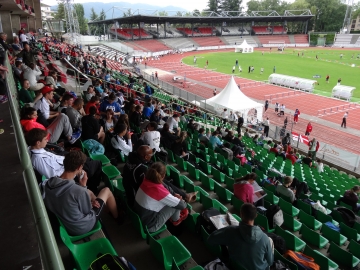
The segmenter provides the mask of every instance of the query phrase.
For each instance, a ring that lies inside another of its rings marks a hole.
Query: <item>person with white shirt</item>
[[[173,133],[174,131],[175,130],[179,129],[178,124],[179,120],[179,116],[178,114],[174,114],[172,117],[169,117],[166,123],[169,125],[169,131]]]
[[[35,102],[34,107],[37,111],[40,111],[45,120],[48,120],[57,117],[60,113],[58,112],[50,111],[50,107],[51,101],[53,97],[53,89],[48,86],[46,86],[42,88],[41,92],[43,96],[42,98]]]
[[[24,47],[25,44],[29,44],[28,37],[24,34],[26,33],[22,33],[20,36],[20,40],[22,43]]]
[[[342,124],[341,122],[341,127],[347,128],[346,127],[346,121],[348,116],[348,112],[345,112],[344,116],[343,114]]]
[[[280,113],[279,111],[278,116],[286,115],[285,114],[285,108],[286,108],[284,104],[281,104],[280,109]]]
[[[37,128],[33,128],[27,133],[25,137],[27,142],[32,165],[37,172],[48,179],[55,176],[61,176],[64,172],[64,167],[63,163],[64,159],[64,156],[57,155],[47,151],[44,149],[48,142],[48,132],[45,130]],[[87,183],[88,189],[92,191],[96,194],[98,185],[100,184],[102,172],[102,163],[98,161],[87,158],[83,168],[89,178]]]
[[[237,118],[236,114],[235,114],[231,111],[230,110],[230,115],[228,117],[229,122],[231,126],[232,128],[234,124],[237,120]]]
[[[151,148],[156,150],[156,152],[160,152],[161,151],[160,146],[160,133],[161,132],[157,131],[158,124],[154,122],[150,122],[147,126],[146,131],[141,135],[140,139],[143,140],[145,145],[149,145]]]
[[[267,117],[263,124],[264,126],[264,136],[268,137],[270,122],[268,117]]]
[[[42,73],[39,69],[34,63],[30,63],[29,67],[24,70],[23,74],[23,78],[28,80],[30,83],[30,90],[37,91],[43,88],[44,86],[44,84],[42,83],[38,83],[37,80],[37,76],[40,76]]]
[[[115,126],[114,131],[115,136],[111,139],[111,141],[112,147],[115,149],[120,150],[121,154],[125,156],[127,156],[132,152],[133,148],[131,139],[131,135],[132,134],[127,131],[127,125],[125,124],[119,124],[119,123]],[[126,136],[126,138],[123,137]]]
[[[229,114],[228,113],[226,107],[220,115],[223,120],[224,123],[226,123],[228,119]]]

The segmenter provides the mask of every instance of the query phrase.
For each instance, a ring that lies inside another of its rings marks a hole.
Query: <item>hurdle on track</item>
[[[317,115],[318,117],[330,115],[343,112],[350,110],[359,109],[360,107],[360,105],[355,103],[347,103],[349,104],[340,105],[323,109],[319,110]]]

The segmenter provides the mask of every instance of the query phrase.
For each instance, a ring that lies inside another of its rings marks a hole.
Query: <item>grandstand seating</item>
[[[286,44],[290,44],[291,43],[288,35],[271,35],[263,36],[259,35],[258,37],[257,35],[258,40],[262,43],[260,44],[276,44],[280,42],[282,42]]]
[[[201,34],[192,30],[193,29],[187,28],[176,28],[178,31],[183,33],[187,36],[200,36]]]
[[[123,28],[121,29],[116,29],[118,34],[119,35],[124,38],[127,39],[131,39],[132,37],[132,32],[135,40],[140,38],[143,39],[148,39],[153,37],[147,33],[144,29],[140,28],[141,29],[135,28],[132,29],[128,28]],[[115,29],[112,29],[112,31],[115,31]]]
[[[147,50],[152,52],[165,51],[172,49],[170,48],[160,41],[156,40],[151,40],[151,42],[150,42],[146,40],[136,40],[138,41],[130,42],[142,47],[143,48],[147,49]]]
[[[248,44],[254,47],[258,47],[258,43],[250,36],[242,36],[244,37],[236,36],[224,36],[223,39],[225,39],[229,46],[230,45],[234,45],[236,42],[236,45],[240,45],[244,40],[246,40]]]
[[[181,48],[185,48],[190,47],[197,46],[193,41],[191,38],[173,38],[171,39],[164,39],[160,40],[167,46],[176,49]]]
[[[194,42],[195,42],[201,46],[205,46],[203,47],[210,46],[215,46],[226,45],[221,39],[215,36],[211,37],[199,37],[193,38]]]
[[[302,34],[296,34],[298,35],[294,35],[294,39],[296,44],[307,44],[309,43],[308,39],[308,35]]]
[[[335,41],[333,45],[335,47],[360,47],[360,44],[359,35],[345,34],[337,34],[335,38]]]
[[[260,35],[281,34],[282,34],[287,31],[282,27],[284,26],[252,26],[252,30],[253,30],[255,34]]]
[[[237,27],[223,27],[222,35],[249,35],[249,29],[245,28]],[[221,33],[221,27],[216,27],[217,31]],[[242,32],[239,30],[242,29]]]

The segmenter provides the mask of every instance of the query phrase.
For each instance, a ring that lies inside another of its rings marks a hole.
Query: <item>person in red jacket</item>
[[[286,154],[286,159],[292,160],[291,161],[293,165],[294,165],[294,164],[297,160],[297,159],[294,155],[294,151],[292,150],[290,150],[290,153]]]
[[[296,108],[294,115],[294,123],[296,124],[298,122],[298,118],[300,114],[300,111],[297,109]]]
[[[41,129],[43,130],[47,130],[48,134],[48,141],[52,143],[56,143],[59,139],[62,134],[68,139],[71,144],[75,143],[75,141],[81,137],[81,133],[73,133],[73,131],[68,117],[64,114],[60,113],[52,122],[46,129],[41,123],[36,122],[37,118],[37,112],[35,108],[31,107],[24,107],[21,111],[21,117],[20,122],[22,126],[25,133],[26,133],[35,128]]]
[[[309,122],[306,129],[305,135],[309,136],[312,131],[312,127],[311,122]]]

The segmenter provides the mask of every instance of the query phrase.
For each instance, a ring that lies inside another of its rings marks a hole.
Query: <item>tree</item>
[[[360,14],[360,2],[359,2],[355,4],[354,3],[352,15],[352,19],[356,19]]]
[[[220,10],[220,4],[221,0],[209,0],[208,5],[207,4],[208,8],[207,11],[219,12]]]
[[[277,12],[281,15],[284,14],[284,11],[289,8],[291,4],[285,1],[277,0],[250,0],[247,4],[248,9],[247,10],[248,12],[255,11],[268,11],[273,10]]]
[[[99,27],[97,25],[91,24],[89,27],[89,29],[91,33],[91,34],[95,35],[96,33],[97,31],[98,33]],[[93,21],[97,19],[98,18],[98,14],[95,12],[94,8],[91,8],[90,19],[90,21]]]
[[[58,4],[56,12],[54,15],[54,18],[58,20],[65,20],[65,6],[63,2],[62,1],[58,1]]]
[[[159,11],[158,14],[158,16],[168,16],[168,13],[165,11]]]
[[[132,16],[132,12],[131,9],[128,9],[127,11],[123,13],[123,17],[128,17]]]
[[[102,9],[99,15],[99,20],[105,20],[106,18],[106,14],[104,10],[105,9]]]
[[[242,0],[223,0],[221,3],[221,10],[224,11],[239,11],[240,9],[240,5],[242,4]]]
[[[79,27],[80,34],[84,35],[87,34],[88,27],[87,26],[87,20],[84,16],[84,8],[82,4],[74,4],[74,13],[75,11],[78,19]]]

